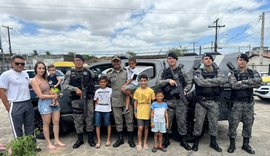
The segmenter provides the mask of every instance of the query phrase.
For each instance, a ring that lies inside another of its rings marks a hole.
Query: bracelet
[[[134,113],[138,112],[136,111],[138,110],[134,109]]]

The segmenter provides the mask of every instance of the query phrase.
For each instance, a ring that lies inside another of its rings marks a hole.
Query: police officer
[[[230,111],[229,116],[229,131],[228,135],[230,138],[230,144],[228,150],[229,153],[233,153],[235,149],[235,139],[237,134],[236,131],[239,123],[242,119],[243,125],[243,132],[242,130],[243,142],[242,149],[251,154],[255,154],[255,151],[251,148],[249,144],[249,140],[251,136],[252,127],[254,119],[254,111],[253,88],[258,87],[262,81],[261,77],[257,71],[247,68],[247,64],[249,61],[247,54],[240,54],[237,58],[238,69],[230,72],[228,76],[228,79],[231,86],[232,92],[232,97],[233,105]]]
[[[219,96],[221,92],[221,87],[226,81],[225,75],[222,73],[220,71],[217,67],[213,66],[213,57],[209,53],[205,53],[202,58],[202,62],[204,67],[197,69],[194,73],[194,77],[196,96],[197,101],[195,107],[195,121],[193,134],[194,136],[194,143],[192,147],[192,151],[198,151],[199,134],[201,135],[202,130],[206,115],[207,115],[209,126],[209,133],[211,137],[210,144],[209,146],[218,152],[220,152],[223,150],[219,146],[216,141],[218,121],[219,117]]]
[[[112,89],[112,105],[113,113],[115,121],[117,133],[118,133],[118,137],[117,141],[113,144],[113,147],[118,147],[123,144],[124,144],[123,133],[123,118],[125,118],[125,122],[127,126],[128,136],[129,134],[128,141],[130,147],[135,147],[135,144],[133,140],[133,107],[129,107],[129,112],[125,114],[121,114],[125,108],[125,95],[121,90],[122,86],[126,84],[127,80],[127,73],[125,69],[121,67],[121,61],[119,56],[115,54],[112,58],[112,62],[113,68],[107,72],[106,76],[107,76]]]
[[[168,109],[169,121],[169,127],[166,134],[164,134],[164,139],[163,146],[167,147],[170,143],[168,134],[172,133],[171,129],[174,116],[176,114],[176,118],[178,129],[179,134],[180,132],[181,138],[180,146],[184,147],[187,150],[191,150],[191,147],[187,144],[186,140],[187,130],[186,120],[187,114],[187,104],[184,104],[183,100],[181,99],[180,98],[179,94],[177,93],[173,95],[170,94],[171,90],[177,86],[177,84],[175,80],[175,76],[177,73],[178,78],[184,89],[184,94],[191,90],[192,86],[192,80],[189,75],[184,69],[182,63],[177,66],[177,62],[178,58],[176,54],[171,52],[167,54],[167,62],[169,66],[168,68],[164,69],[162,73],[160,75],[158,80],[157,81],[157,85],[159,85],[162,89],[165,95],[165,99],[169,107]],[[167,89],[170,88],[169,90]]]
[[[78,148],[84,143],[83,136],[84,120],[86,124],[86,130],[88,133],[88,142],[91,147],[95,146],[94,138],[93,140],[94,130],[93,120],[94,118],[93,101],[94,89],[94,85],[93,81],[94,75],[91,71],[83,67],[84,61],[84,60],[83,56],[78,54],[74,58],[75,69],[72,69],[65,74],[65,78],[63,86],[63,88],[69,90],[71,93],[71,103],[72,105],[74,122],[78,139],[74,145],[73,146],[74,149]],[[84,110],[84,104],[82,94],[82,90],[84,89],[86,90],[87,104],[87,110]],[[87,111],[85,116],[84,117],[83,111]]]

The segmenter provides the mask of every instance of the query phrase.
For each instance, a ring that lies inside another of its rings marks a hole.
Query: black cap
[[[242,53],[243,54],[238,55],[237,59],[240,58],[244,59],[246,62],[249,62],[249,58],[246,54]]]
[[[171,52],[167,54],[167,57],[171,57],[177,60],[178,60],[178,58],[176,54],[172,52]]]
[[[82,55],[78,54],[76,54],[74,58],[78,58],[82,60],[84,63],[84,59]]]
[[[213,60],[211,61],[215,61],[214,60],[211,54],[207,53],[204,53],[202,58],[207,57],[208,57]]]

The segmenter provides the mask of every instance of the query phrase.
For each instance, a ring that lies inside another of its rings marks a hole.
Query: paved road
[[[99,156],[104,155],[108,156],[117,155],[123,155],[130,156],[137,155],[141,156],[146,155],[174,155],[203,156],[233,156],[231,155],[243,156],[248,155],[245,151],[241,150],[242,141],[241,132],[242,128],[242,124],[239,125],[238,132],[238,136],[236,140],[236,146],[237,148],[234,154],[230,154],[226,152],[229,142],[227,136],[227,131],[228,125],[227,121],[219,122],[218,141],[223,149],[223,152],[219,153],[209,148],[209,135],[205,134],[203,138],[201,139],[198,152],[189,151],[185,151],[182,147],[180,147],[178,142],[174,141],[171,141],[171,144],[168,148],[168,152],[164,153],[160,151],[154,154],[151,151],[151,149],[140,151],[138,152],[135,148],[131,149],[127,143],[127,137],[125,137],[125,144],[119,147],[120,148],[106,147],[104,146],[105,142],[105,137],[102,138],[103,143],[100,149],[91,148],[87,143],[83,144],[79,149],[73,150],[72,147],[73,144],[76,140],[76,136],[74,132],[61,137],[62,141],[68,145],[64,148],[59,148],[53,151],[48,151],[46,148],[46,144],[44,140],[38,140],[38,144],[42,147],[42,152],[38,152],[38,156],[45,156],[49,155],[56,156],[60,155],[63,156],[79,156],[90,155]],[[256,98],[255,113],[255,121],[253,131],[253,136],[251,140],[251,144],[256,150],[256,155],[261,156],[269,156],[270,142],[270,102],[264,102]],[[6,143],[10,142],[13,138],[11,131],[7,114],[4,108],[2,103],[0,103],[0,121],[1,125],[0,130],[0,143]],[[153,144],[153,134],[149,138],[149,146],[151,147]],[[112,139],[112,143],[116,141],[116,136],[114,132]]]

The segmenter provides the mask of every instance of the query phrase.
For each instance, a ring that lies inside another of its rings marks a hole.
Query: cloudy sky
[[[55,53],[63,53],[70,52],[87,53],[91,55],[104,55],[118,53],[126,53],[128,50],[136,53],[147,54],[162,52],[166,52],[169,48],[174,48],[183,47],[193,51],[193,42],[195,42],[196,53],[200,45],[202,47],[202,52],[212,51],[209,48],[214,40],[215,29],[207,27],[215,25],[214,21],[219,18],[219,25],[226,25],[218,30],[218,44],[222,53],[226,53],[238,51],[244,52],[253,47],[260,46],[261,13],[265,11],[265,46],[270,46],[270,0],[190,0],[186,1],[174,0],[72,0],[56,0],[52,1],[44,0],[0,0],[0,24],[6,26],[13,28],[10,32],[11,36],[12,49],[14,53],[31,53],[34,49],[41,53],[48,51]],[[5,52],[8,53],[8,37],[6,28],[1,27],[1,31],[2,45]]]

